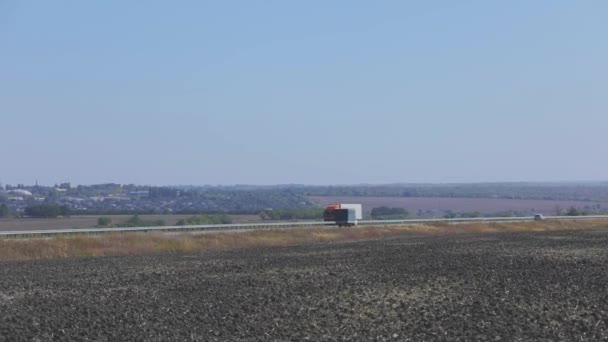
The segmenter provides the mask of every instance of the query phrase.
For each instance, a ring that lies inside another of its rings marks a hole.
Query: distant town
[[[239,185],[229,186],[149,186],[113,183],[90,185],[74,185],[66,182],[53,185],[40,185],[8,184],[0,186],[0,216],[28,216],[27,209],[39,206],[54,206],[62,209],[56,215],[93,215],[178,214],[186,215],[211,214],[251,214],[274,218],[311,218],[320,215],[315,209],[319,209],[331,203],[363,203],[365,215],[373,218],[374,208],[377,215],[407,217],[467,217],[496,215],[503,216],[527,216],[539,211],[550,215],[604,213],[608,212],[608,182],[538,183],[424,184],[353,185],[337,186],[284,185],[264,186]]]
[[[184,187],[180,188],[128,185],[111,183],[107,184],[73,186],[69,183],[63,183],[50,186],[6,185],[0,192],[0,203],[6,204],[11,212],[18,213],[23,213],[28,206],[47,204],[66,206],[72,214],[177,214],[222,213],[248,214],[257,213],[261,210],[276,208],[305,208],[314,206],[306,198],[288,191],[278,191],[274,190],[264,191],[245,190],[215,187]]]

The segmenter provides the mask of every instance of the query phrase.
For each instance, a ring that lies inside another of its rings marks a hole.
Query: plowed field
[[[599,340],[608,338],[608,230],[532,233],[462,234],[434,237],[402,237],[379,241],[246,250],[229,252],[50,260],[0,263],[0,341],[283,341],[287,340],[344,341],[503,340]]]

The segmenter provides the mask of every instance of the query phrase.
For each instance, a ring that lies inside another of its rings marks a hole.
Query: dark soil
[[[236,341],[309,340],[313,341],[374,340],[416,341],[433,340],[506,340],[608,340],[608,231],[582,232],[481,234],[417,238],[410,237],[382,241],[217,253],[182,254],[0,263],[0,341]]]

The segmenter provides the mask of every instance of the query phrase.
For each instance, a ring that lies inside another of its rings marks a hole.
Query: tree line
[[[318,220],[323,218],[323,213],[324,209],[320,208],[304,208],[302,209],[282,209],[266,210],[259,213],[260,218],[264,220]]]
[[[110,216],[102,216],[97,219],[97,227],[105,227],[109,228],[114,227],[143,227],[166,226],[166,222],[162,219],[152,220],[147,220],[142,218],[138,215],[132,215],[126,222],[115,224]],[[232,223],[232,219],[228,215],[222,214],[217,215],[207,215],[193,216],[185,219],[181,219],[175,224],[179,226],[186,225],[224,224],[228,224]]]
[[[380,206],[382,207],[377,207],[372,209],[371,214],[372,219],[380,220],[399,219],[405,219],[409,217],[409,213],[406,209],[402,208],[397,208],[393,207],[393,208],[385,206]]]
[[[56,218],[60,216],[70,216],[70,210],[67,206],[63,205],[49,204],[41,204],[39,205],[31,205],[26,207],[24,211],[25,216],[36,218]]]

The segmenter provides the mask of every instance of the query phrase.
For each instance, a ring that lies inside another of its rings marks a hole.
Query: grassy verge
[[[188,252],[230,250],[236,249],[281,246],[293,246],[305,244],[376,240],[405,235],[437,235],[465,233],[530,232],[608,228],[608,220],[596,220],[594,221],[554,221],[486,223],[414,225],[341,228],[310,228],[262,230],[235,232],[225,232],[198,234],[188,233],[115,233],[97,235],[85,235],[49,238],[13,239],[0,240],[0,261],[80,257],[128,255],[170,252]]]

